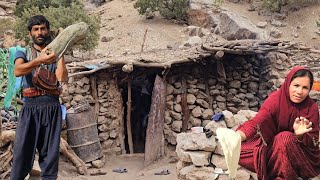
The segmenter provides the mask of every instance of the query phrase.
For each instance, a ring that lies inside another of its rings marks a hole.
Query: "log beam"
[[[75,166],[79,174],[83,175],[87,175],[88,173],[88,172],[87,168],[85,164],[75,153],[68,144],[63,138],[60,138],[60,152]]]

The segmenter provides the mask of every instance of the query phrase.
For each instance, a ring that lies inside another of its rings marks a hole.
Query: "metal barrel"
[[[68,113],[66,122],[67,124],[67,136],[68,142],[70,146],[79,157],[81,159],[85,162],[90,162],[102,157],[102,150],[98,134],[96,119],[94,118],[94,114],[92,109],[77,113]]]

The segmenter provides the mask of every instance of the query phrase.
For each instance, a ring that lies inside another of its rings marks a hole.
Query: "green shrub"
[[[89,26],[89,31],[88,35],[83,43],[76,47],[76,48],[84,50],[91,50],[95,48],[98,44],[99,36],[98,31],[100,28],[100,18],[96,16],[90,16],[85,13],[84,6],[80,3],[74,2],[69,6],[57,6],[58,2],[70,2],[67,0],[50,0],[51,4],[47,4],[42,1],[39,1],[41,6],[32,6],[27,8],[22,12],[20,17],[16,23],[16,38],[24,40],[29,44],[30,38],[28,37],[27,24],[30,17],[35,15],[40,14],[44,15],[49,21],[51,30],[55,30],[59,28],[65,28],[68,26],[82,21],[87,23]],[[34,2],[31,0],[23,0],[27,6],[29,2]],[[43,2],[43,4],[40,3]]]
[[[264,7],[274,12],[280,12],[280,11],[283,5],[284,6],[290,4],[295,4],[308,2],[312,3],[318,1],[316,0],[262,0],[263,4]]]
[[[41,10],[46,8],[53,7],[58,8],[62,6],[63,7],[71,7],[72,4],[76,4],[79,5],[82,3],[78,0],[45,0],[47,1],[39,0],[17,0],[16,4],[15,15],[19,17],[21,17],[25,9],[28,9],[32,7],[37,7]]]
[[[167,19],[186,20],[186,13],[189,7],[189,0],[137,0],[137,1],[134,6],[138,10],[139,14],[146,15],[147,17],[153,15],[157,10],[160,14],[160,15]]]
[[[213,2],[216,7],[220,7],[224,2],[224,0],[212,0],[215,2]]]
[[[1,23],[0,30],[0,35],[2,35],[8,30],[14,30],[14,21],[10,19],[6,18],[7,19],[0,19],[0,25]]]

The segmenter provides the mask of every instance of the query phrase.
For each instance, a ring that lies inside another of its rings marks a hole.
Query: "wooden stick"
[[[129,148],[130,154],[133,154],[134,153],[133,146],[132,134],[131,125],[131,96],[132,77],[131,76],[128,80],[128,93],[127,110],[127,133]]]
[[[11,152],[7,157],[6,155],[6,159],[2,162],[1,161],[2,166],[1,164],[2,167],[1,170],[3,167],[3,171],[6,167],[10,166],[10,163],[13,159],[12,146],[10,152]]]
[[[90,78],[92,93],[95,104],[95,108],[94,113],[95,117],[94,117],[97,121],[99,114],[99,100],[98,102],[99,98],[98,97],[96,78],[95,76],[91,76]]]
[[[88,172],[87,168],[85,164],[75,153],[68,144],[63,138],[60,138],[60,152],[75,166],[79,174],[83,175],[87,175],[88,173]]]
[[[209,83],[208,84],[209,77],[206,75],[210,74],[209,70],[207,69],[211,69],[212,65],[212,63],[209,63],[209,66],[203,66],[203,71],[201,71],[205,74],[203,74],[204,76],[202,77],[205,77],[205,94],[207,95],[207,99],[209,103],[209,109],[213,109],[213,98],[210,94]]]
[[[5,157],[10,155],[10,153],[11,149],[12,151],[12,144],[10,144],[7,148],[5,152],[0,155],[0,162],[2,162],[4,158],[7,158]]]
[[[2,173],[0,177],[2,179],[4,179],[7,175],[6,173],[11,171],[10,161],[11,162],[12,162],[13,156],[13,151],[12,147],[13,143],[11,143],[7,148],[7,150],[1,155],[0,160],[0,164],[1,164],[0,168],[0,172],[7,171],[3,173]]]
[[[94,69],[88,71],[84,71],[75,73],[70,73],[68,77],[74,77],[72,76],[82,75],[91,74],[100,70],[110,68],[108,67],[112,67],[110,65],[107,65]]]
[[[188,128],[188,124],[190,115],[187,103],[187,85],[186,81],[185,76],[182,75],[181,70],[180,72],[180,77],[182,77],[182,85],[181,102],[183,115],[182,120],[182,132],[186,132]]]
[[[126,154],[125,143],[124,125],[124,112],[123,101],[122,96],[120,92],[120,89],[117,83],[118,82],[117,79],[116,74],[114,74],[115,79],[114,82],[115,88],[117,89],[118,95],[116,95],[116,99],[117,103],[116,103],[118,106],[118,110],[117,108],[119,115],[118,113],[120,120],[119,135],[121,150],[122,150],[122,154]]]
[[[218,59],[216,60],[217,68],[217,72],[219,76],[224,78],[225,79],[226,79],[226,75],[224,65],[222,61],[222,59]]]
[[[2,180],[6,179],[7,175],[11,172],[11,168],[9,168],[9,169],[0,175],[0,179]]]
[[[142,45],[141,48],[141,52],[143,52],[144,44],[145,44],[146,36],[148,31],[148,27],[145,31],[145,32]]]

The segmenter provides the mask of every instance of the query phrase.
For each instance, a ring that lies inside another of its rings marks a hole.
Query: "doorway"
[[[139,71],[142,73],[132,73],[131,88],[131,127],[133,147],[133,153],[145,153],[146,132],[148,124],[148,117],[151,105],[152,92],[156,75],[156,73],[148,73],[144,71]],[[128,140],[127,118],[128,86],[127,84],[122,86],[122,92],[124,111],[124,124],[125,140],[125,144],[126,152],[129,153],[130,151]]]

